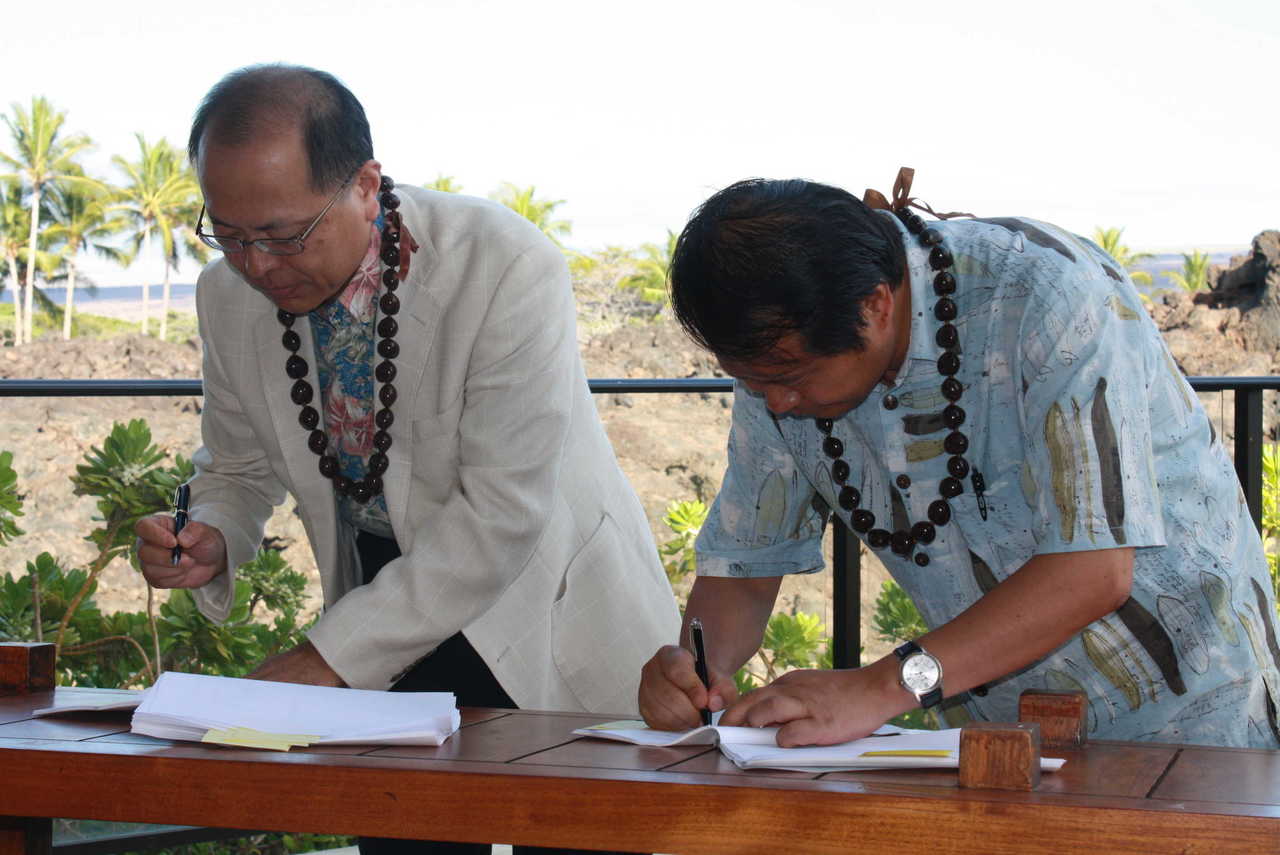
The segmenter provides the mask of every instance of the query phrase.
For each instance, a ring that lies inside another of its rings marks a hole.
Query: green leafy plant
[[[928,630],[914,603],[902,588],[892,580],[885,580],[876,601],[872,624],[881,642],[900,643],[917,638],[925,634]]]
[[[1280,443],[1265,443],[1262,450],[1263,475],[1262,508],[1262,537],[1267,556],[1272,585],[1277,604],[1277,617],[1280,618]]]
[[[166,508],[174,486],[192,477],[192,463],[178,456],[173,466],[166,466],[167,454],[152,444],[150,430],[142,420],[115,425],[101,447],[93,447],[72,478],[77,494],[96,497],[100,524],[87,537],[99,550],[87,568],[66,568],[53,556],[44,552],[26,566],[26,575],[15,579],[8,574],[0,578],[0,640],[36,641],[57,638],[59,683],[123,688],[150,682],[164,668],[241,677],[265,657],[302,641],[306,627],[299,618],[305,601],[306,577],[291,569],[276,550],[264,550],[239,569],[232,611],[227,621],[218,625],[201,615],[189,591],[175,589],[156,614],[152,589],[148,587],[148,611],[103,614],[93,600],[99,574],[112,560],[128,556],[133,540],[133,525],[141,517]],[[20,510],[9,454],[0,454],[0,523]],[[261,607],[264,621],[254,621],[254,612]]]
[[[22,507],[23,503],[16,486],[17,476],[12,467],[12,453],[7,451],[0,453],[0,546],[25,533],[16,525],[15,518],[23,515]]]
[[[771,616],[766,627],[760,650],[734,677],[740,693],[770,682],[790,670],[797,668],[832,668],[832,655],[830,641],[818,616],[807,612],[794,611],[790,613],[780,612]]]
[[[116,422],[101,448],[92,447],[72,478],[75,494],[95,497],[102,524],[86,537],[98,548],[98,554],[90,566],[82,595],[111,561],[128,553],[133,544],[133,527],[139,519],[166,507],[175,487],[192,476],[194,469],[190,461],[178,456],[172,469],[161,466],[167,454],[153,444],[150,430],[144,420],[136,419],[125,425]],[[160,661],[160,646],[154,611],[154,592],[148,587],[147,615],[152,625],[153,648],[156,662]],[[73,601],[55,638],[55,644],[61,649],[65,627],[76,607]]]
[[[709,510],[705,504],[698,500],[674,501],[669,504],[663,521],[676,536],[661,546],[659,550],[667,576],[673,586],[696,569],[695,541],[705,520]]]

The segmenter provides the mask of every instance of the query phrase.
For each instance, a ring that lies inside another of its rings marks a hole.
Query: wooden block
[[[1006,723],[976,722],[962,727],[960,741],[959,786],[970,788],[988,788],[1029,791],[1038,787],[1040,779],[1040,732],[1038,723]]]
[[[52,690],[54,686],[55,645],[51,643],[34,643],[2,642],[0,646],[0,695],[24,694],[32,692]]]
[[[1037,722],[1040,726],[1042,746],[1046,748],[1081,748],[1087,743],[1088,700],[1086,695],[1079,691],[1024,690],[1019,697],[1019,720],[1023,722]]]
[[[52,842],[52,820],[45,818],[6,817],[0,817],[0,855],[50,855]]]

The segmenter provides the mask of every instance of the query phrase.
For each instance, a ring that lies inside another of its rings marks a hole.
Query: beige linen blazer
[[[308,635],[325,660],[353,688],[384,689],[449,636],[461,630],[520,708],[634,713],[640,668],[659,646],[676,640],[680,618],[640,503],[619,468],[590,396],[576,341],[574,299],[562,253],[529,223],[499,205],[468,197],[399,186],[401,213],[420,247],[399,290],[397,390],[384,494],[401,557],[385,566],[370,585],[362,585],[352,529],[337,517],[332,483],[320,475],[291,395],[275,306],[245,283],[222,258],[207,266],[198,281],[197,300],[204,351],[203,446],[196,454],[190,518],[218,527],[226,538],[231,568],[254,556],[273,506],[294,495],[320,571],[326,608]],[[214,620],[225,620],[233,602],[234,572],[227,572],[194,593],[201,610]],[[302,319],[293,326],[303,339],[300,353],[314,363],[310,324]]]

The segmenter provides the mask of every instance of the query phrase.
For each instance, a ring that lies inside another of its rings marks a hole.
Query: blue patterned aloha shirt
[[[368,457],[374,452],[375,379],[373,375],[375,352],[375,324],[381,272],[380,249],[381,216],[371,227],[369,248],[357,271],[339,296],[309,313],[315,343],[317,370],[321,392],[323,420],[329,443],[328,450],[337,456],[340,472],[354,481],[366,476]],[[338,496],[338,511],[341,518],[358,529],[389,539],[394,537],[383,493],[363,505],[346,495]]]
[[[1023,689],[1082,690],[1089,696],[1089,732],[1102,738],[1276,748],[1280,669],[1275,603],[1266,561],[1230,458],[1122,269],[1095,244],[1049,225],[1025,219],[932,222],[955,259],[965,426],[970,445],[965,457],[985,477],[985,509],[980,509],[969,480],[952,504],[953,519],[925,549],[932,561],[924,568],[885,549],[877,554],[932,628],[951,620],[1035,555],[1136,546],[1131,600],[1040,660],[988,686],[988,695],[962,694],[946,709],[946,720],[1016,720],[1016,700]],[[696,543],[699,575],[755,577],[814,572],[822,568],[821,534],[831,508],[845,519],[813,419],[770,416],[762,399],[737,385],[723,486]],[[928,254],[899,225],[907,254],[913,315],[909,355],[892,387],[877,386],[865,403],[836,421],[832,434],[840,438],[863,504],[891,532],[924,518],[946,474],[938,355]]]

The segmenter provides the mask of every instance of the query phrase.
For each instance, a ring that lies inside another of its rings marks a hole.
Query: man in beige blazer
[[[232,604],[235,568],[255,555],[273,506],[294,494],[322,576],[325,608],[305,643],[265,662],[253,677],[373,689],[464,686],[481,670],[516,707],[627,713],[635,711],[639,669],[652,651],[677,634],[679,618],[640,504],[617,464],[589,393],[576,342],[574,300],[563,256],[537,229],[508,210],[487,201],[396,185],[380,174],[359,102],[331,76],[309,69],[268,65],[233,72],[209,93],[193,127],[191,152],[207,203],[201,238],[225,253],[200,275],[197,298],[204,353],[203,447],[196,453],[189,524],[175,541],[172,522],[161,514],[138,524],[143,572],[158,587],[191,587],[204,614],[224,620]],[[350,315],[328,313],[329,335],[359,338],[378,370],[364,401],[319,391],[318,319],[343,301]],[[405,684],[415,670],[430,666],[447,646],[450,660],[429,684]],[[368,325],[344,322],[372,300],[378,304]],[[307,427],[307,409],[325,414]],[[357,280],[368,294],[351,299]]]

